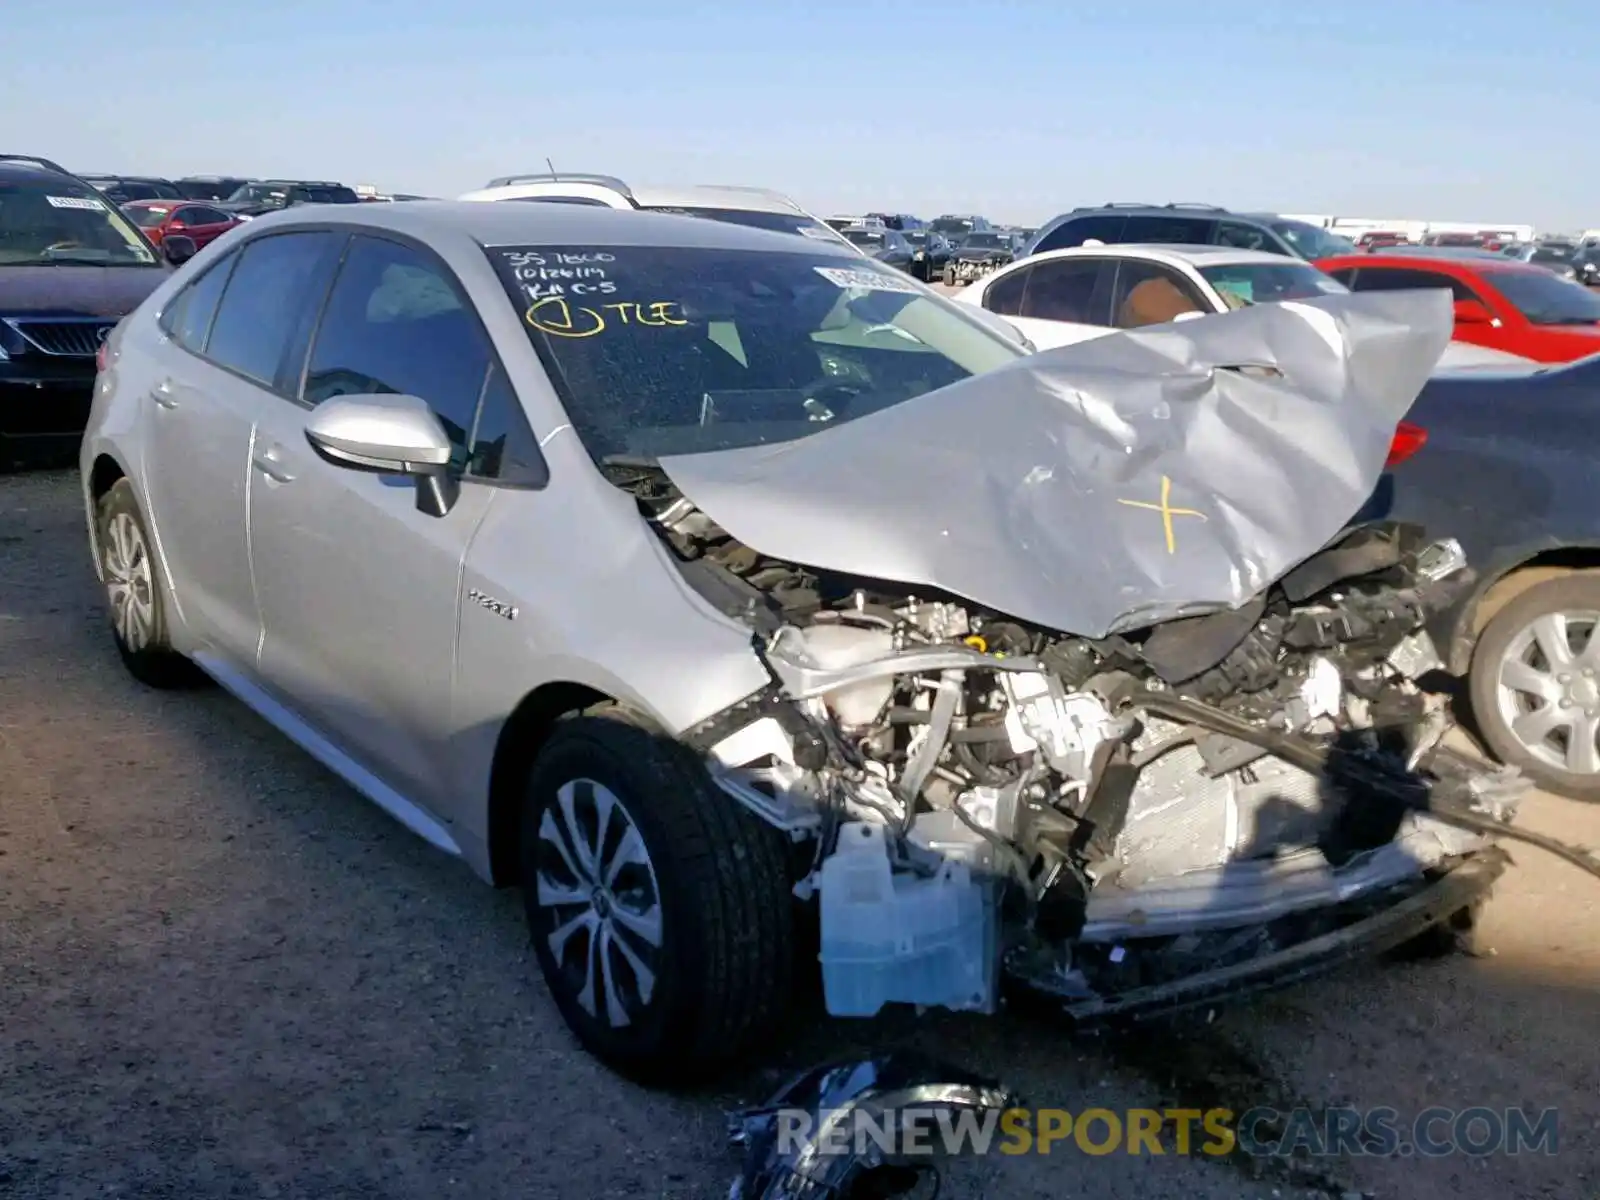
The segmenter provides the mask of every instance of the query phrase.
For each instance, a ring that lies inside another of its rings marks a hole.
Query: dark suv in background
[[[315,203],[360,204],[359,195],[349,186],[337,182],[296,180],[259,180],[243,185],[218,204],[222,209],[248,218],[300,204]]]
[[[182,200],[183,194],[176,184],[169,180],[158,177],[87,174],[79,177],[118,205],[136,200]]]
[[[1106,244],[1168,244],[1215,245],[1263,251],[1308,260],[1352,253],[1354,244],[1313,224],[1270,214],[1232,212],[1222,207],[1199,204],[1148,205],[1140,203],[1112,203],[1075,209],[1046,223],[1024,253],[1033,254],[1079,246],[1091,240]]]
[[[40,449],[52,455],[73,453],[87,421],[94,385],[98,351],[113,327],[160,285],[172,263],[184,261],[196,252],[192,239],[169,234],[159,252],[106,194],[47,159],[0,154],[0,470]]]

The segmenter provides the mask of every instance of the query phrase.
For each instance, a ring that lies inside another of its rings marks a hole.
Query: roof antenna
[[[551,159],[547,156],[546,160],[547,166],[549,169],[552,180],[559,178],[553,166]]]

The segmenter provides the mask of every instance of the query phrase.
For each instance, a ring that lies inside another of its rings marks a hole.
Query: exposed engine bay
[[[832,1012],[868,1016],[888,1000],[992,1010],[1000,969],[1090,1011],[1115,993],[1234,963],[1334,929],[1325,914],[1364,896],[1390,895],[1478,852],[1526,787],[1512,769],[1489,770],[1440,746],[1451,724],[1445,699],[1418,684],[1441,665],[1424,623],[1473,579],[1456,542],[1428,542],[1414,526],[1380,525],[1350,529],[1242,607],[1096,639],[1040,629],[955,597],[818,571],[769,558],[732,538],[655,469],[611,466],[612,479],[635,495],[691,586],[720,611],[745,622],[774,682],[768,689],[686,733],[715,766],[721,784],[769,822],[817,844],[812,870],[796,891],[821,896],[823,975]],[[1426,814],[1448,807],[1460,820]]]

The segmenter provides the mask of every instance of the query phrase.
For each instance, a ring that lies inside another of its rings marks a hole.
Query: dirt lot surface
[[[721,1146],[723,1107],[765,1093],[781,1069],[853,1048],[916,1045],[1009,1081],[1034,1103],[1065,1108],[1346,1102],[1416,1113],[1429,1105],[1559,1108],[1557,1156],[1321,1161],[1314,1181],[1198,1157],[1054,1154],[964,1163],[947,1178],[944,1196],[1254,1200],[1363,1192],[1411,1200],[1595,1197],[1600,1188],[1600,883],[1527,849],[1487,910],[1485,936],[1495,955],[1363,968],[1182,1027],[1150,1030],[1133,1042],[1073,1041],[1054,1025],[1020,1018],[809,1022],[785,1057],[711,1095],[652,1094],[619,1081],[576,1050],[536,975],[514,892],[495,893],[379,813],[220,691],[157,695],[125,677],[110,644],[87,561],[76,475],[49,471],[0,479],[0,1196],[60,1200],[94,1197],[499,1198],[724,1197],[734,1161]],[[1525,820],[1578,841],[1600,845],[1600,810],[1536,796]]]

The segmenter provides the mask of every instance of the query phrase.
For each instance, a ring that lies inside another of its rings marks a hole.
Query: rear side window
[[[1091,239],[1110,244],[1126,240],[1122,235],[1128,219],[1125,215],[1108,213],[1079,217],[1066,221],[1042,237],[1031,252],[1036,254],[1054,250],[1076,247]]]
[[[204,353],[207,336],[220,300],[239,256],[235,252],[209,268],[197,279],[181,291],[162,316],[161,327],[183,348],[197,354]]]
[[[489,342],[475,315],[442,266],[409,246],[373,237],[356,237],[336,280],[314,341],[303,391],[303,400],[314,405],[340,395],[385,393],[413,395],[425,401],[438,417],[455,450],[455,466],[465,470],[469,456],[469,439],[492,358]]]
[[[1216,222],[1208,219],[1182,216],[1129,216],[1120,241],[1129,243],[1187,244],[1202,245],[1210,243]]]
[[[321,301],[320,289],[316,287],[327,258],[342,243],[343,235],[320,231],[286,233],[260,237],[242,249],[206,343],[206,357],[268,387],[273,386],[293,331],[305,309]]]
[[[1262,227],[1233,221],[1218,222],[1215,238],[1216,244],[1230,247],[1262,251],[1272,253],[1281,253],[1277,243]]]
[[[1019,315],[1026,318],[1096,325],[1109,325],[1108,288],[1100,286],[1113,265],[1099,259],[1073,259],[1035,264],[1030,273]]]
[[[1024,291],[1028,277],[1034,268],[1024,268],[1010,273],[988,285],[983,298],[983,307],[996,314],[1010,316],[1020,315]]]

